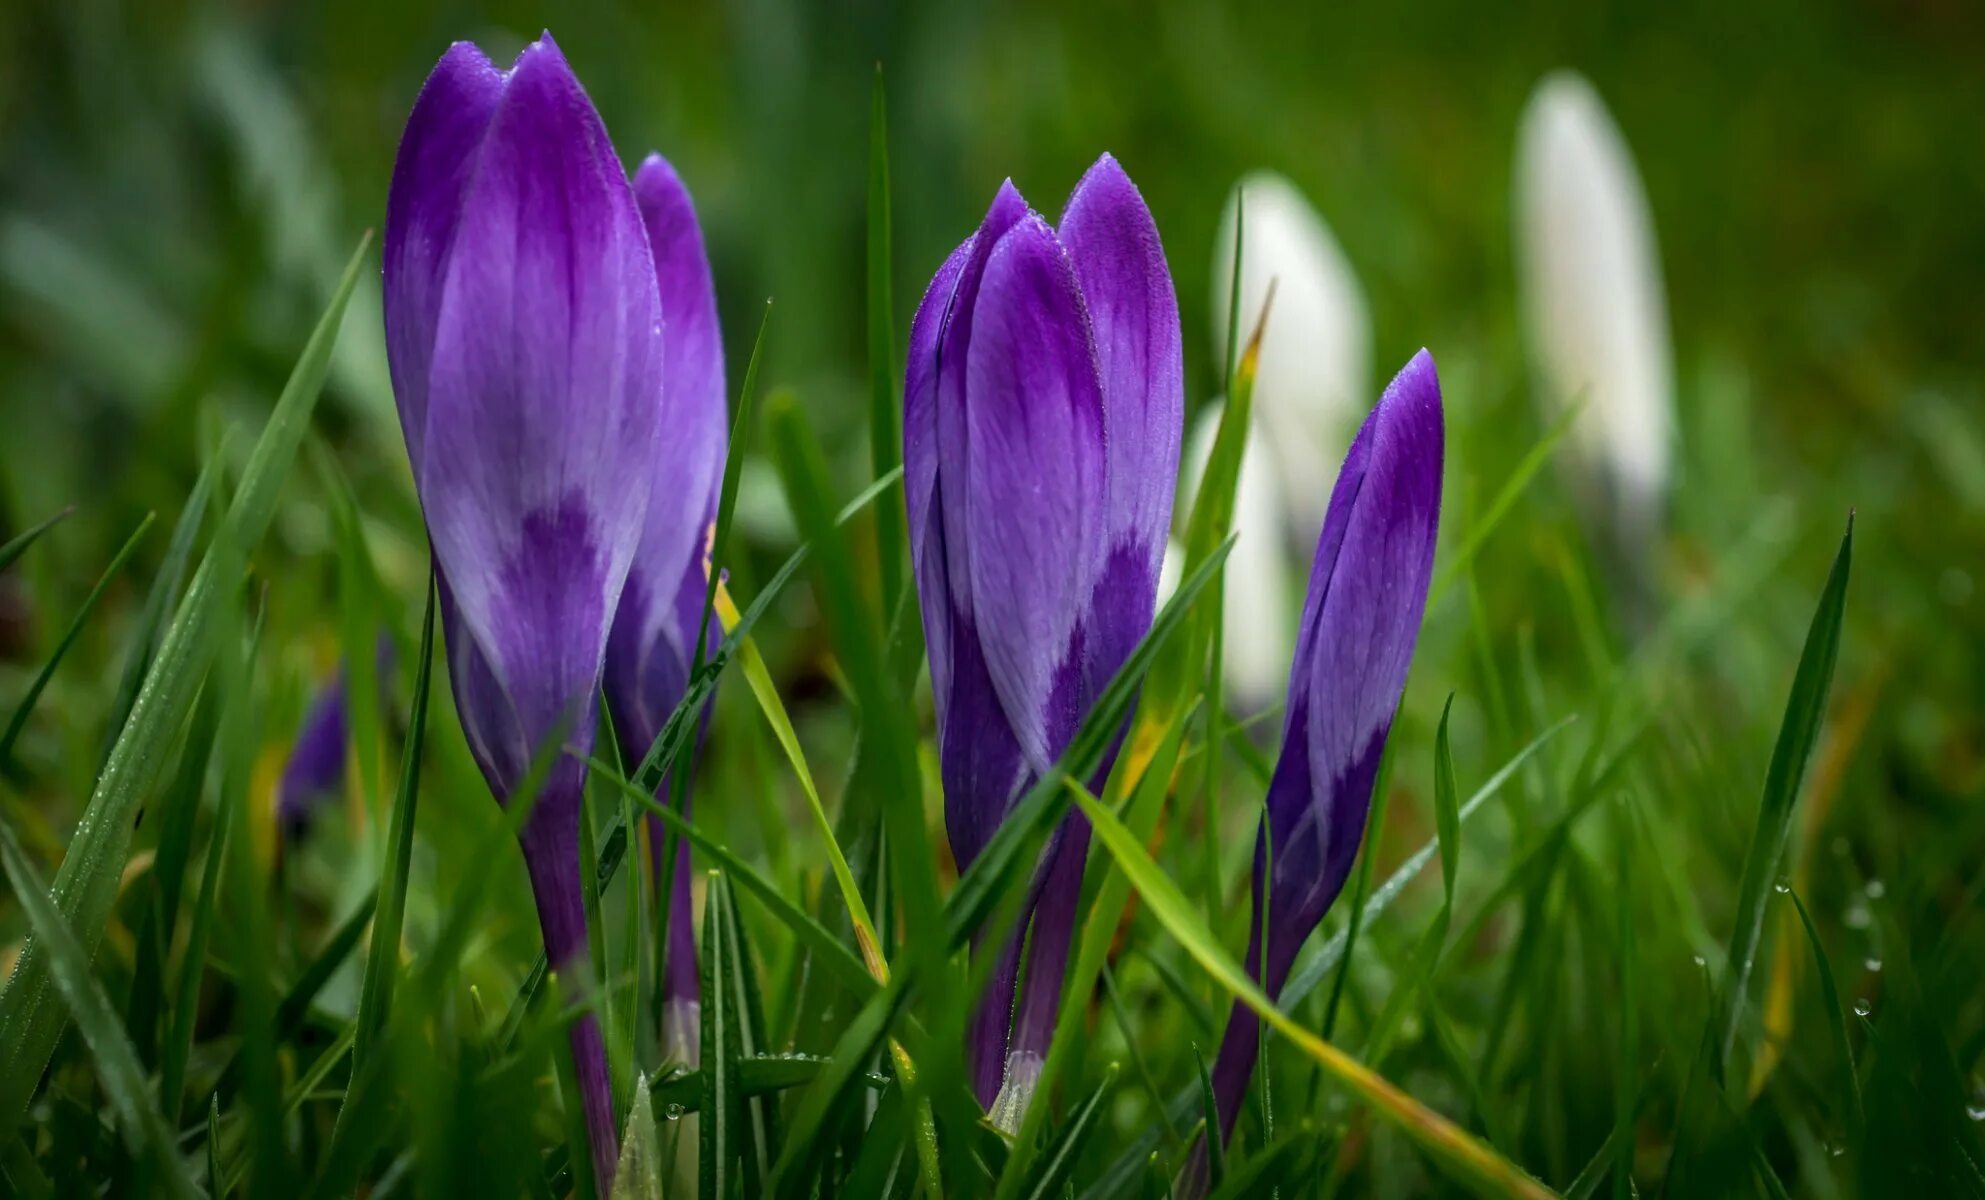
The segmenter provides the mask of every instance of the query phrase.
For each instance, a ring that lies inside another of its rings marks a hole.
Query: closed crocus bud
[[[1297,951],[1344,887],[1361,841],[1378,764],[1405,684],[1428,593],[1441,497],[1444,432],[1439,386],[1433,361],[1423,349],[1392,381],[1354,439],[1331,494],[1317,548],[1290,669],[1281,753],[1268,789],[1264,834],[1257,839],[1253,893],[1256,914],[1266,898],[1268,937],[1263,947],[1260,920],[1252,921],[1247,966],[1250,978],[1262,978],[1264,949],[1268,995],[1279,996]],[[1258,1022],[1251,1009],[1235,1003],[1211,1077],[1224,1138],[1230,1134],[1256,1061]]]
[[[278,827],[286,838],[296,840],[306,831],[318,805],[344,788],[348,723],[346,700],[347,677],[342,666],[311,702],[278,784],[276,806]]]
[[[1280,493],[1284,485],[1271,452],[1257,425],[1249,429],[1235,492],[1232,526],[1236,539],[1222,571],[1222,676],[1232,709],[1248,714],[1268,706],[1285,677],[1291,642],[1290,568],[1284,542],[1286,523]],[[1187,441],[1184,458],[1187,468],[1180,495],[1182,507],[1190,511],[1223,416],[1224,407],[1216,403],[1200,415]]]
[[[616,728],[630,756],[644,755],[685,694],[702,630],[705,662],[721,640],[721,627],[713,615],[704,626],[708,571],[706,549],[721,486],[726,444],[725,371],[712,276],[690,194],[668,162],[652,154],[634,174],[634,191],[653,254],[663,318],[664,429],[644,533],[631,567],[609,641],[604,686]],[[696,1067],[699,1047],[698,985],[688,843],[679,839],[670,904],[661,1029],[663,1051],[677,1061]],[[651,845],[659,880],[667,840],[659,821],[650,820]],[[666,779],[658,792],[666,801],[673,793]]]
[[[577,825],[585,770],[562,745],[588,750],[607,634],[645,522],[660,442],[663,355],[655,268],[634,196],[598,114],[549,35],[525,48],[507,73],[466,42],[449,49],[425,84],[403,134],[390,191],[384,246],[384,322],[397,402],[439,579],[452,689],[470,748],[497,798],[507,804],[540,753],[551,757],[520,839],[551,965],[572,980],[587,974]],[[571,1026],[570,1038],[597,1178],[605,1189],[616,1161],[611,1085],[597,1021],[589,1011]]]
[[[1572,435],[1581,487],[1605,495],[1613,535],[1629,558],[1644,562],[1668,487],[1673,423],[1672,375],[1667,312],[1648,200],[1626,143],[1591,83],[1573,72],[1557,72],[1539,84],[1522,117],[1514,179],[1518,259],[1527,338],[1543,401],[1555,411],[1584,402]]]
[[[346,776],[348,729],[348,669],[343,663],[312,700],[279,780],[276,796],[277,825],[285,837],[294,840],[304,835],[318,807],[343,789]],[[392,663],[392,642],[381,634],[375,657],[377,674],[382,680]]]
[[[1224,350],[1229,338],[1227,292],[1232,279],[1235,224],[1242,221],[1239,336],[1245,339],[1258,324],[1273,284],[1273,309],[1263,330],[1253,397],[1255,417],[1272,452],[1283,487],[1278,497],[1289,522],[1291,546],[1306,547],[1316,536],[1323,519],[1323,482],[1342,459],[1343,449],[1368,397],[1372,331],[1368,305],[1356,274],[1322,217],[1293,183],[1275,172],[1256,171],[1241,179],[1227,201],[1215,245],[1214,343]]]
[[[949,841],[961,869],[976,858],[1022,792],[1059,757],[1098,695],[1150,626],[1172,504],[1183,414],[1182,360],[1176,301],[1156,227],[1140,195],[1115,160],[1105,154],[1078,183],[1057,227],[1030,210],[1010,181],[1002,187],[977,232],[945,261],[918,308],[910,339],[905,398],[905,481],[914,564],[929,649]],[[970,1051],[976,1093],[1001,1125],[1015,1128],[1030,1098],[1056,1015],[1090,830],[1073,815],[1053,835],[1034,880],[1025,924],[1008,944],[974,1024]],[[1029,954],[1024,995],[1013,995],[1023,940]]]

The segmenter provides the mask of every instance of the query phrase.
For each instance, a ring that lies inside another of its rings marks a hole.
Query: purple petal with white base
[[[1362,838],[1377,768],[1406,680],[1426,603],[1438,524],[1444,451],[1443,411],[1433,358],[1423,350],[1393,379],[1353,442],[1335,486],[1318,544],[1292,665],[1281,755],[1267,793],[1267,822],[1272,844],[1266,983],[1269,996],[1278,996],[1298,950],[1343,888]],[[1230,1135],[1255,1064],[1258,1026],[1251,1010],[1234,1005],[1212,1077],[1224,1137]],[[1259,923],[1254,923],[1246,963],[1251,977],[1262,971]],[[1264,843],[1258,835],[1254,895],[1257,913],[1263,898]]]
[[[458,44],[440,62],[417,103],[395,164],[386,235],[384,290],[388,351],[405,437],[439,575],[451,681],[470,745],[496,796],[507,801],[535,755],[561,741],[589,749],[592,711],[610,624],[646,518],[662,414],[661,308],[647,236],[633,194],[597,112],[548,35],[524,49],[508,73],[498,73],[474,47]],[[556,757],[521,837],[552,965],[581,980],[586,937],[579,897],[577,819],[585,772],[573,758]],[[589,1014],[572,1025],[571,1038],[598,1178],[606,1187],[617,1159],[611,1093],[596,1020]]]
[[[1060,756],[1094,699],[1149,627],[1177,463],[1183,394],[1176,306],[1154,224],[1122,169],[1105,155],[1072,196],[1059,233],[1030,211],[1010,182],[1002,187],[979,230],[940,267],[912,324],[905,387],[905,482],[913,556],[931,663],[948,838],[961,869],[975,860],[1026,786]],[[1005,945],[970,1035],[975,1091],[1002,1124],[1017,1124],[1052,1029],[1087,844],[1087,825],[1072,819],[1056,831],[1031,885],[1021,932]],[[1012,1020],[1022,936],[1029,947],[1018,1024]],[[1092,783],[1106,777],[1114,749]]]

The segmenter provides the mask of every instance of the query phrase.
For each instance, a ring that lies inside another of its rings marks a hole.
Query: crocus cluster
[[[609,631],[625,650],[627,677],[616,676],[616,706],[636,737],[672,706],[682,684],[679,663],[699,632],[681,600],[702,570],[702,533],[722,452],[721,381],[706,267],[686,195],[665,164],[650,159],[632,187],[595,108],[549,35],[526,47],[506,73],[466,42],[449,49],[426,83],[407,123],[391,182],[384,249],[384,304],[388,349],[399,413],[436,564],[453,695],[472,752],[498,801],[511,803],[542,763],[521,843],[551,965],[571,981],[587,974],[578,833],[585,769],[572,752],[589,750]],[[613,1099],[598,1024],[589,1012],[571,1026],[570,1040],[596,1175],[604,1191],[616,1163]]]
[[[1053,227],[1007,182],[977,229],[941,266],[914,317],[906,372],[904,464],[912,549],[935,698],[947,834],[961,870],[976,858],[1022,792],[1060,756],[1100,692],[1150,626],[1174,488],[1183,410],[1181,344],[1176,299],[1155,225],[1136,187],[1107,154],[1085,174]],[[1053,1031],[1090,830],[1071,815],[1044,850],[1019,931],[1001,948],[992,985],[974,1021],[969,1050],[975,1090],[998,1123],[1013,1128],[1026,1107]],[[1024,987],[1014,996],[1023,943],[1027,948]]]
[[[1280,756],[1270,782],[1254,859],[1253,910],[1267,918],[1252,920],[1246,969],[1278,997],[1298,951],[1342,890],[1361,842],[1378,764],[1403,690],[1425,606],[1438,523],[1444,451],[1444,423],[1438,379],[1432,357],[1422,350],[1394,378],[1352,442],[1330,497],[1316,551],[1290,669]],[[1251,1008],[1234,1004],[1211,1078],[1224,1138],[1230,1135],[1258,1055],[1257,1020]]]

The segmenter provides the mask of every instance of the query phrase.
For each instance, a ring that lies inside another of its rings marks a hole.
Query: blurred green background
[[[476,39],[500,62],[549,25],[629,160],[660,149],[695,191],[714,264],[734,386],[767,297],[775,298],[764,379],[793,388],[828,444],[845,494],[867,480],[863,230],[870,89],[877,63],[888,81],[898,343],[926,279],[1008,176],[1049,213],[1099,151],[1116,153],[1153,208],[1180,292],[1191,407],[1217,392],[1212,238],[1228,188],[1246,170],[1268,166],[1293,178],[1326,216],[1370,296],[1376,385],[1423,344],[1441,361],[1451,431],[1446,552],[1541,434],[1516,315],[1509,194],[1517,115],[1540,75],[1566,65],[1590,75],[1632,146],[1652,202],[1672,314],[1681,439],[1659,604],[1682,628],[1650,689],[1657,759],[1644,780],[1662,875],[1711,914],[1647,905],[1676,919],[1665,987],[1691,995],[1690,950],[1715,956],[1797,651],[1847,510],[1860,512],[1825,803],[1806,812],[1798,844],[1842,975],[1909,940],[1985,939],[1975,910],[1984,859],[1985,509],[1985,153],[1985,6],[1959,0],[1561,5],[981,4],[452,5],[410,0],[278,5],[7,1],[0,23],[0,540],[71,503],[76,515],[0,581],[0,694],[11,705],[116,547],[147,510],[171,521],[223,428],[243,454],[361,231],[379,226],[398,134],[425,73],[451,40]],[[1432,611],[1406,714],[1405,830],[1383,846],[1382,870],[1427,836],[1425,754],[1442,694],[1458,688],[1456,745],[1465,790],[1556,714],[1589,708],[1633,632],[1600,605],[1598,654],[1563,564],[1586,556],[1570,493],[1546,470],[1487,546],[1475,572],[1479,611],[1456,596]],[[348,319],[316,432],[256,564],[269,585],[270,762],[339,652],[341,576],[325,480],[347,476],[366,513],[390,627],[411,634],[425,567],[369,278]],[[86,795],[126,635],[165,543],[155,531],[43,702],[16,755],[38,845],[53,859]],[[759,633],[825,778],[838,777],[846,724],[802,588]],[[788,803],[757,783],[783,779],[741,688],[727,685],[711,770],[771,807],[734,806],[733,834]],[[1923,986],[1976,1096],[1985,1025],[1975,970]],[[742,585],[790,547],[776,492],[747,484]],[[494,820],[448,720],[452,778],[421,822]],[[1521,1147],[1532,1169],[1578,1165],[1592,1144],[1571,1118]],[[1484,710],[1487,662],[1524,679],[1515,730]],[[324,906],[370,881],[320,846],[314,885]],[[509,969],[526,962],[534,933],[520,897]],[[1228,815],[1243,855],[1250,809],[1235,800]],[[1854,914],[1884,891],[1894,915]]]

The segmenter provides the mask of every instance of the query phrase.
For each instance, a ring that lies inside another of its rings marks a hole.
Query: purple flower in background
[[[1328,504],[1298,632],[1286,703],[1282,750],[1265,802],[1269,848],[1258,834],[1253,891],[1256,914],[1268,899],[1267,993],[1278,997],[1297,952],[1345,885],[1361,841],[1379,760],[1405,684],[1428,593],[1441,499],[1444,429],[1439,383],[1432,357],[1422,349],[1390,383],[1350,447]],[[1212,1075],[1223,1139],[1230,1135],[1255,1065],[1258,1021],[1251,1009],[1235,1003]],[[1253,922],[1246,964],[1251,977],[1262,977],[1259,920]],[[1265,855],[1272,850],[1272,879],[1262,879]]]
[[[690,195],[669,163],[652,154],[634,174],[634,191],[653,253],[663,319],[664,429],[646,524],[611,631],[604,684],[616,728],[631,759],[644,755],[684,695],[696,655],[707,590],[707,539],[715,516],[726,448],[725,372],[712,276]],[[661,1029],[664,1053],[693,1067],[699,1064],[700,1028],[688,842],[681,840],[673,873]],[[651,819],[651,848],[659,881],[665,842],[661,825]],[[706,661],[721,639],[721,626],[713,615],[702,633]],[[668,799],[671,785],[664,779],[658,794]]]
[[[452,46],[429,77],[408,120],[392,178],[384,242],[384,303],[388,351],[399,411],[438,572],[452,688],[471,750],[498,800],[508,802],[537,754],[555,753],[521,840],[550,963],[572,980],[586,975],[577,819],[585,771],[558,743],[589,748],[607,633],[645,523],[661,430],[663,358],[655,268],[636,200],[598,114],[549,35],[526,47],[506,74],[467,42]],[[597,1021],[589,1012],[572,1025],[570,1037],[597,1177],[604,1192],[617,1160],[611,1088]]]
[[[349,735],[347,695],[348,667],[341,663],[337,672],[311,702],[278,784],[276,798],[277,823],[286,838],[295,840],[305,833],[320,804],[344,789]],[[376,659],[383,694],[383,680],[392,663],[392,642],[383,633],[378,640]]]
[[[348,723],[346,704],[347,674],[342,666],[311,702],[278,784],[276,802],[278,824],[286,840],[301,838],[320,803],[344,788]]]
[[[1174,491],[1183,415],[1181,340],[1176,300],[1155,224],[1138,191],[1113,158],[1105,154],[1082,178],[1055,228],[1030,209],[1010,181],[1001,188],[977,232],[946,260],[926,293],[913,322],[906,375],[904,461],[910,532],[935,697],[948,837],[961,870],[976,858],[1022,792],[1060,756],[1097,696],[1149,628]],[[1000,1125],[1015,1128],[1029,1100],[1055,1021],[1089,835],[1087,823],[1073,815],[1056,832],[1037,871],[1022,928],[1007,945],[974,1023],[970,1051],[975,1091]],[[1026,985],[1014,1004],[1022,941],[1027,945]]]

